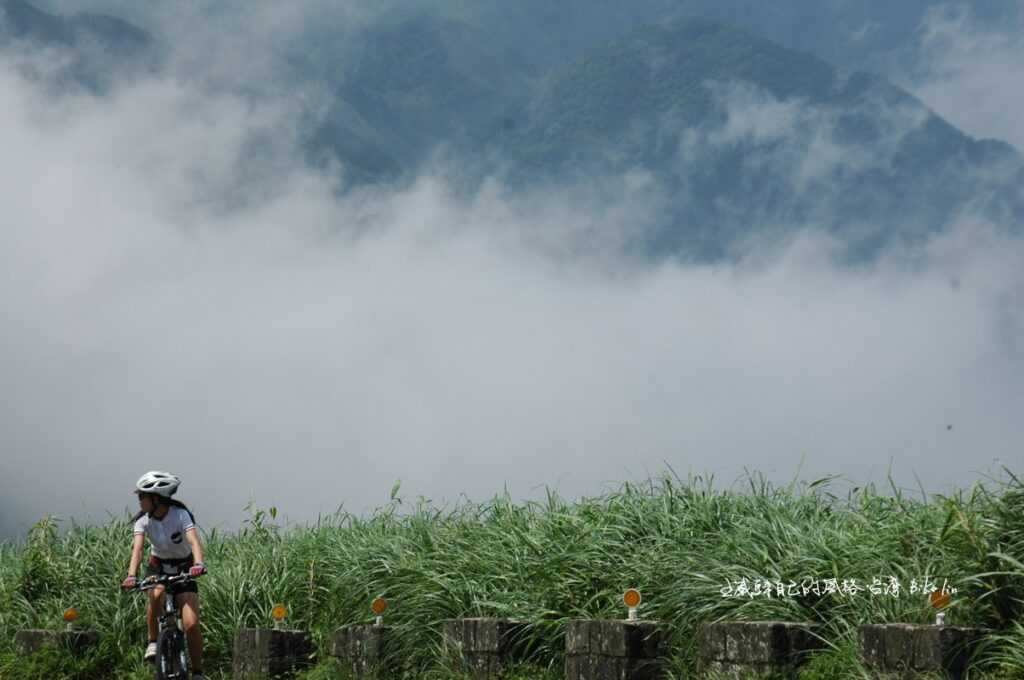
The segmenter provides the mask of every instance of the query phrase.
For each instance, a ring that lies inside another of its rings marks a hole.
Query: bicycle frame
[[[176,596],[171,594],[166,588],[163,597],[164,595],[164,608],[163,613],[159,615],[158,622],[158,631],[160,632],[176,626],[180,631],[180,613],[176,601]]]
[[[181,624],[181,614],[176,602],[176,596],[170,592],[170,585],[195,579],[186,573],[175,576],[150,576],[130,590],[142,592],[164,586],[164,607],[158,618],[158,647],[155,662],[157,680],[186,680],[190,679],[190,658]]]

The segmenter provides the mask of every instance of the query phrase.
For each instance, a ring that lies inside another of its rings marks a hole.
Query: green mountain
[[[459,152],[477,148],[498,133],[510,109],[518,108],[529,98],[530,75],[513,53],[493,46],[484,33],[468,24],[425,15],[419,15],[380,25],[356,37],[347,50],[347,57],[329,82],[336,97],[331,113],[314,138],[316,145],[325,145],[338,150],[341,158],[354,161],[360,170],[379,171],[389,178],[416,169],[437,147],[446,145]]]
[[[439,12],[473,24],[488,32],[496,43],[517,45],[537,63],[549,67],[569,61],[602,44],[617,40],[645,25],[671,20],[707,19],[740,27],[787,47],[811,52],[830,62],[851,69],[878,70],[892,60],[914,58],[906,48],[917,38],[922,24],[932,12],[957,9],[942,0],[859,0],[855,3],[841,0],[787,0],[783,2],[766,2],[759,0],[635,0],[625,3],[614,0],[562,0],[556,3],[548,0],[438,0]],[[1020,0],[988,0],[970,5],[972,17],[986,27],[1014,26],[1024,13]]]
[[[701,258],[723,257],[737,238],[810,226],[834,231],[850,243],[852,258],[869,257],[892,240],[915,239],[941,228],[962,212],[984,215],[1000,223],[1019,223],[1024,212],[1020,193],[1022,160],[1006,143],[969,138],[927,109],[920,101],[875,75],[841,70],[810,54],[785,48],[741,29],[706,20],[690,19],[651,25],[556,68],[540,71],[531,56],[494,43],[487,32],[467,23],[420,15],[374,26],[350,45],[346,60],[330,80],[337,96],[335,108],[310,143],[321,154],[328,150],[348,165],[359,182],[417,176],[438,146],[446,149],[470,187],[494,173],[521,189],[613,182],[632,171],[652,177],[650,202],[658,213],[637,228],[632,246],[651,255],[685,253]]]
[[[863,73],[845,73],[808,54],[790,50],[740,30],[700,19],[649,27],[549,73],[514,127],[491,142],[514,165],[510,177],[517,185],[543,184],[640,170],[651,173],[663,189],[664,218],[644,240],[651,252],[686,250],[707,257],[719,256],[733,239],[759,229],[810,225],[841,232],[857,242],[855,250],[867,255],[894,237],[917,237],[945,224],[960,211],[969,210],[1003,221],[1024,216],[1019,188],[1023,177],[1021,157],[1006,143],[969,138],[941,119],[912,96],[877,77]]]

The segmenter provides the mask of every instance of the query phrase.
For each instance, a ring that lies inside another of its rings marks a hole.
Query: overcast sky
[[[184,478],[181,494],[206,526],[233,526],[250,499],[302,522],[341,505],[358,512],[385,503],[397,478],[406,498],[485,498],[506,488],[522,498],[546,484],[569,496],[601,493],[605,484],[659,473],[667,461],[679,474],[711,472],[728,483],[749,467],[780,481],[836,474],[884,482],[890,464],[898,483],[943,492],[1003,463],[1020,470],[1024,432],[1024,244],[972,215],[955,216],[945,233],[914,251],[890,251],[871,266],[851,269],[833,263],[834,242],[810,229],[785,242],[759,243],[736,265],[646,264],[620,253],[621,240],[658,204],[642,171],[571,191],[515,195],[491,181],[476,196],[455,198],[440,167],[408,187],[363,191],[339,199],[330,191],[346,169],[315,172],[302,164],[295,140],[298,114],[287,97],[255,100],[217,87],[235,69],[262,68],[239,39],[217,56],[190,42],[177,47],[181,65],[210,57],[209,72],[186,78],[176,69],[99,96],[47,92],[18,74],[25,56],[0,58],[0,278],[0,536],[12,536],[47,512],[93,522],[126,512],[135,480],[148,469],[168,469]],[[1020,38],[947,30],[938,18],[922,50],[952,41],[919,91],[929,104],[974,135],[999,137],[1024,147],[1024,124],[971,94],[981,82],[1009,104],[1019,95]],[[801,113],[740,91],[726,132],[780,135],[779,120],[800,125]],[[251,31],[289,29],[254,10]],[[256,168],[246,159],[255,139],[272,141]]]

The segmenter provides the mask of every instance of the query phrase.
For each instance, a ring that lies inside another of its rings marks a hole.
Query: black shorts
[[[189,568],[194,565],[194,556],[190,554],[187,558],[175,559],[160,558],[150,555],[145,571],[146,576],[163,575],[173,576],[188,572]],[[183,583],[176,583],[167,587],[172,596],[187,592],[198,593],[198,583],[194,580],[190,580]]]

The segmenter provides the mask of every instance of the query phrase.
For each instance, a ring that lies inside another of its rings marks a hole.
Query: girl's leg
[[[199,673],[202,669],[202,639],[199,621],[199,599],[197,593],[189,592],[177,594],[177,602],[182,615],[182,622],[184,627],[191,660],[193,673]]]
[[[165,589],[162,585],[149,591],[149,597],[146,614],[147,618],[148,638],[150,642],[156,641],[158,633],[158,613],[163,612],[164,602],[163,598]]]

